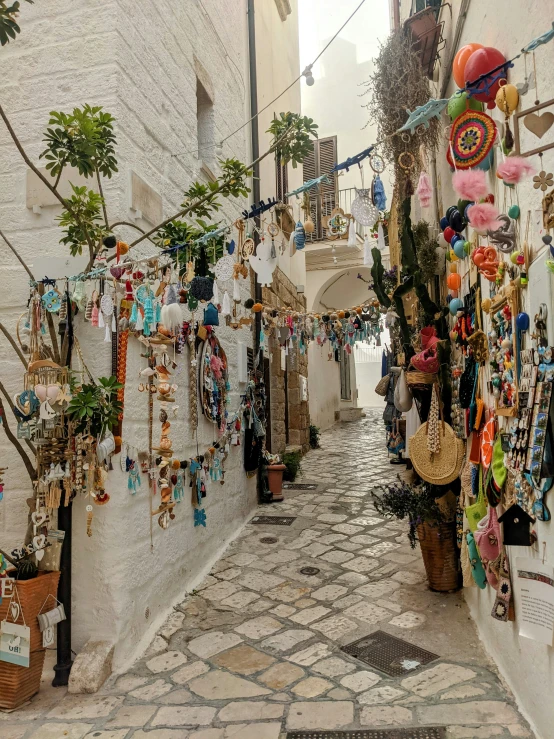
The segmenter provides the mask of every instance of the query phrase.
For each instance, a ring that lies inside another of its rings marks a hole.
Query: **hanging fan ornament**
[[[379,212],[377,208],[373,203],[371,199],[371,193],[370,189],[356,189],[356,196],[351,205],[351,212],[356,221],[363,226],[373,227],[379,216]]]
[[[116,328],[114,308],[114,304],[111,295],[105,293],[100,300],[100,314],[103,318],[103,325],[105,325],[105,335],[104,342],[109,343],[111,342],[111,333],[116,332]]]
[[[490,156],[497,132],[495,123],[492,118],[484,113],[474,110],[467,110],[458,117],[452,125],[450,135],[450,145],[447,150],[447,160],[450,166],[455,169],[468,169],[482,165],[481,168],[486,170],[490,168]]]

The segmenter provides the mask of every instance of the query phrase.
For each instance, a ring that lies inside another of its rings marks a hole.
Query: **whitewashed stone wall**
[[[130,219],[130,183],[132,170],[162,197],[164,217],[177,210],[185,188],[194,180],[203,178],[196,150],[196,74],[213,95],[216,140],[222,139],[247,119],[248,91],[246,4],[244,0],[206,0],[194,2],[107,0],[52,0],[21,8],[22,36],[0,51],[0,101],[33,161],[37,163],[50,110],[67,110],[87,103],[103,106],[117,118],[119,173],[104,185],[110,222]],[[236,535],[256,501],[255,480],[247,480],[242,469],[242,446],[229,455],[225,486],[210,483],[206,502],[207,528],[194,528],[191,504],[185,500],[177,509],[177,519],[163,532],[153,518],[151,539],[147,477],[142,475],[142,487],[135,497],[128,495],[126,475],[120,472],[117,457],[109,481],[110,504],[94,509],[93,538],[86,538],[85,501],[75,500],[73,518],[73,649],[78,652],[88,638],[110,638],[117,644],[113,667],[117,669],[134,657],[172,605],[203,576],[219,551]],[[37,256],[66,257],[54,219],[61,212],[58,206],[45,207],[39,215],[26,208],[26,167],[4,127],[0,125],[0,226],[31,267]],[[25,470],[0,431],[0,466],[10,465],[5,480],[5,496],[0,505],[0,545],[9,549],[19,543],[24,535],[30,486]],[[123,438],[140,449],[146,448],[148,418],[145,394],[137,392],[138,372],[144,365],[137,340],[130,338]],[[28,278],[7,247],[1,242],[0,320],[12,330],[28,299]],[[110,375],[110,345],[103,343],[103,332],[77,318],[77,332],[88,364],[94,376]],[[186,370],[176,376],[178,419],[172,422],[173,449],[180,459],[196,454],[196,443],[188,428]],[[237,406],[241,388],[237,383],[237,341],[252,346],[252,335],[248,328],[235,332],[222,326],[217,332],[229,358],[232,387],[230,410]],[[11,395],[22,386],[22,366],[2,335],[0,377]],[[224,145],[224,155],[248,161],[248,127]],[[213,428],[201,419],[198,436],[201,453],[213,440]],[[220,216],[234,219],[245,203],[226,204]],[[128,242],[135,236],[129,228],[119,228],[117,235]],[[137,253],[153,253],[152,244],[138,248]],[[137,224],[146,229],[154,225],[140,219]],[[16,423],[8,410],[8,420],[14,429]],[[154,428],[159,431],[156,408]]]
[[[502,624],[490,616],[495,596],[491,589],[470,588],[463,591],[477,625],[485,649],[492,655],[517,699],[522,710],[541,739],[552,736],[551,684],[554,667],[553,648],[519,636],[519,622]],[[540,0],[528,0],[518,3],[507,3],[502,0],[470,3],[457,48],[473,42],[497,48],[508,59],[513,57],[530,41],[552,27],[553,3]],[[546,303],[549,311],[548,332],[550,344],[554,344],[554,322],[552,312],[553,278],[544,265],[548,250],[541,241],[542,192],[533,189],[530,179],[517,187],[517,193],[508,191],[494,174],[489,174],[488,182],[500,211],[504,212],[512,202],[518,202],[521,210],[520,237],[524,239],[528,211],[532,212],[528,242],[535,256],[529,270],[529,286],[522,291],[523,309],[533,319],[541,303]],[[533,527],[538,535],[538,543],[532,548],[508,547],[511,566],[514,571],[516,557],[541,557],[544,551],[548,562],[554,561],[554,529],[552,523],[537,521]],[[537,48],[536,59],[539,95],[542,102],[552,99],[554,87],[553,50],[552,44]],[[462,3],[457,0],[453,4],[453,18],[447,7],[443,8],[441,18],[445,23],[446,48],[440,53],[441,61],[435,70],[440,85],[446,76],[450,79],[450,69],[446,68]],[[452,175],[445,160],[445,152],[443,147],[437,156],[440,216],[458,199],[452,188]],[[544,153],[542,167],[538,156],[529,157],[529,162],[538,170],[554,171],[554,149]],[[514,84],[524,81],[525,69],[522,57],[509,72],[508,81]],[[534,106],[535,92],[532,88],[520,101],[520,111]],[[504,115],[496,108],[490,113],[499,126],[503,125]],[[402,20],[409,12],[409,3],[402,2]],[[450,96],[456,88],[451,78],[445,97]],[[552,510],[553,500],[552,491],[546,496],[546,504]],[[482,281],[482,296],[488,297],[488,282]],[[527,63],[528,73],[534,68],[531,55]],[[432,222],[433,214],[424,212],[423,217]],[[467,291],[468,278],[464,277],[462,288]],[[468,260],[462,264],[462,274],[467,270]],[[434,97],[442,97],[438,87]],[[513,116],[509,124],[514,131]],[[516,600],[516,616],[520,606]],[[485,330],[489,327],[487,318]]]

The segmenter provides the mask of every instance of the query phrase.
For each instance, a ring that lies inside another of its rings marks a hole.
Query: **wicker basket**
[[[437,374],[422,372],[413,368],[406,372],[406,378],[409,388],[431,386],[437,381]]]
[[[25,620],[25,624],[30,627],[30,666],[27,668],[0,661],[0,709],[13,709],[18,707],[39,691],[42,672],[45,656],[45,649],[42,645],[42,634],[39,629],[37,617],[43,606],[48,595],[56,596],[60,572],[42,572],[34,579],[23,581],[17,581],[17,593],[22,611],[16,623],[23,625],[23,613]],[[0,608],[0,621],[6,619],[11,598],[4,598]],[[55,606],[55,602],[50,598],[44,610],[48,610]]]
[[[452,522],[433,525],[426,523],[420,524],[417,528],[417,532],[429,586],[431,590],[439,592],[450,592],[456,590],[460,587],[460,574],[458,550],[456,543],[456,523]]]

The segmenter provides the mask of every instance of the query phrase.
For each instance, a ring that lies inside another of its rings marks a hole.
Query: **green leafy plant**
[[[186,261],[195,259],[195,274],[202,276],[208,276],[209,266],[223,256],[225,235],[221,234],[209,239],[203,244],[194,244],[197,239],[219,229],[217,224],[208,224],[201,219],[196,219],[196,226],[181,220],[172,221],[161,228],[153,239],[160,247],[165,249],[184,244],[190,244],[187,247],[171,254],[172,259],[176,265],[178,260],[180,274],[184,274],[187,268]]]
[[[15,19],[19,13],[20,7],[20,2],[16,1],[9,5],[4,0],[0,0],[0,46],[4,46],[8,44],[10,40],[14,40],[21,30]],[[30,4],[34,4],[34,0],[24,0]]]
[[[280,113],[279,118],[274,118],[267,132],[273,135],[272,147],[276,154],[276,158],[281,164],[292,163],[292,167],[296,168],[298,164],[303,162],[306,157],[313,149],[313,139],[317,138],[317,126],[311,118],[294,113]]]
[[[106,432],[115,428],[118,423],[118,418],[123,409],[121,402],[117,399],[117,391],[124,386],[112,375],[110,378],[102,377],[98,379],[98,384],[83,384],[81,388],[73,397],[68,406],[66,413],[76,424],[76,433],[87,432],[94,436],[102,437]]]
[[[436,270],[438,258],[436,250],[438,247],[438,241],[431,236],[429,230],[429,225],[426,221],[420,220],[413,228],[413,235],[416,249],[417,261],[421,274],[421,278],[424,283],[430,282],[434,277]]]
[[[321,435],[320,428],[310,423],[309,430],[309,442],[312,449],[320,448],[320,437]]]
[[[56,219],[64,231],[64,236],[59,242],[69,246],[71,255],[74,256],[82,254],[83,246],[88,246],[89,251],[99,247],[104,236],[108,233],[102,218],[102,208],[104,201],[102,196],[84,186],[79,187],[71,184],[73,195],[66,199],[66,207]]]
[[[377,487],[383,494],[372,493],[375,508],[377,512],[389,518],[395,518],[399,520],[408,520],[409,527],[408,536],[411,547],[415,548],[417,537],[417,526],[425,522],[434,526],[447,521],[437,503],[429,485],[412,486],[400,481],[385,487]]]
[[[100,106],[91,106],[87,104],[82,108],[74,108],[72,113],[53,111],[50,114],[49,126],[43,140],[46,144],[46,148],[39,156],[47,161],[46,168],[55,177],[59,177],[64,167],[68,165],[76,168],[80,174],[88,178],[97,173],[109,178],[118,170],[115,155],[115,135],[112,128],[115,118]]]
[[[283,464],[287,467],[283,474],[283,478],[285,481],[294,482],[296,478],[301,472],[301,462],[302,454],[299,450],[295,452],[286,452],[283,456]]]

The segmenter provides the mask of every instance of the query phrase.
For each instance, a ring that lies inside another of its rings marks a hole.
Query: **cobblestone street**
[[[290,526],[248,524],[197,590],[183,598],[152,643],[147,654],[125,674],[111,677],[99,694],[70,696],[47,686],[32,702],[14,713],[0,713],[1,739],[132,739],[280,739],[293,731],[446,726],[449,739],[518,738],[533,736],[486,655],[460,593],[445,595],[428,591],[420,551],[410,549],[404,525],[381,519],[372,506],[370,489],[393,478],[400,469],[388,463],[380,411],[373,411],[360,421],[343,424],[322,435],[322,447],[304,457],[302,483],[317,483],[317,489],[285,491],[285,503],[258,508],[257,515],[296,517]],[[380,629],[439,655],[434,661],[392,678],[341,651],[341,647]]]

